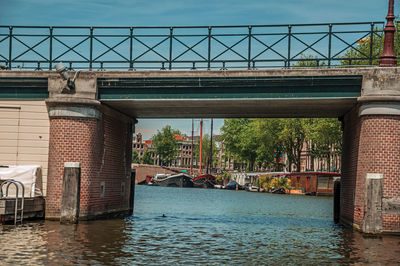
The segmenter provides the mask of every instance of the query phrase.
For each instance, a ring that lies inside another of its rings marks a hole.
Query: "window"
[[[329,177],[325,176],[318,176],[318,189],[327,189],[328,187],[328,181]]]

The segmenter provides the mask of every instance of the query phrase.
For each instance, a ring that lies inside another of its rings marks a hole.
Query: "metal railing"
[[[9,191],[10,185],[14,185],[15,191],[14,221],[14,225],[18,224],[17,223],[18,217],[18,212],[19,210],[20,214],[19,220],[22,225],[22,223],[24,215],[24,206],[25,188],[22,182],[15,180],[10,179],[8,180],[4,180],[0,185],[0,199],[5,199],[9,198]],[[19,197],[19,187],[21,187],[21,197]],[[3,191],[3,187],[6,187],[5,194]],[[19,204],[20,208],[17,208]]]
[[[158,69],[164,70],[195,69],[245,69],[306,67],[353,65],[373,65],[380,55],[378,42],[382,39],[384,22],[359,22],[357,23],[337,23],[315,24],[235,26],[156,27],[86,27],[0,26],[0,64],[6,69],[52,70],[54,64],[62,61],[71,70],[115,70]]]

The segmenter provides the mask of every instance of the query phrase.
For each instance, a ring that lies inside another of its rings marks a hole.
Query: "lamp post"
[[[397,66],[396,55],[395,57],[394,50],[394,41],[395,27],[393,22],[395,18],[394,13],[394,0],[389,0],[389,7],[388,14],[386,18],[387,22],[386,26],[384,30],[384,46],[379,65],[382,67],[392,67]]]

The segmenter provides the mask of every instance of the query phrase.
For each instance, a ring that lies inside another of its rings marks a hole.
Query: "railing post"
[[[395,58],[394,49],[394,37],[395,29],[394,24],[393,22],[395,18],[394,13],[394,0],[389,0],[389,7],[388,14],[386,18],[387,22],[386,26],[384,30],[384,45],[383,52],[381,56],[379,65],[382,67],[393,67],[397,65],[396,56]]]
[[[9,54],[8,67],[10,71],[12,68],[12,62],[11,64],[12,58],[12,40],[13,36],[12,38],[13,27],[11,25],[9,28]]]
[[[49,46],[50,44],[49,51],[49,70],[52,70],[52,52],[53,44],[52,46],[53,38],[53,27],[50,27],[49,29],[50,33],[49,37],[50,35]]]
[[[251,67],[251,44],[252,32],[252,28],[250,25],[248,28],[249,31],[248,36],[248,68],[250,71]]]
[[[330,24],[329,27],[329,40],[328,55],[328,67],[332,66],[331,65],[331,57],[332,41],[332,24]]]
[[[211,32],[212,28],[210,27],[208,27],[208,60],[207,69],[210,70],[211,68],[211,37],[212,39]]]
[[[133,54],[133,27],[130,27],[130,58],[129,56],[130,63],[129,70],[133,70],[133,60],[132,62]]]
[[[371,23],[370,39],[370,50],[369,61],[369,65],[372,65],[373,63],[373,44],[374,28],[374,23]]]
[[[288,27],[288,53],[287,64],[287,68],[290,68],[291,60],[291,35],[292,27],[290,24]]]
[[[172,45],[173,41],[172,43],[173,33],[173,27],[170,27],[170,40],[169,55],[169,70],[173,69],[172,68]]]
[[[396,33],[395,31],[397,41],[396,42],[397,44],[395,52],[395,56],[397,57],[399,53],[399,44],[400,46],[399,40],[400,42],[399,37],[399,32],[398,28],[399,26],[399,22],[396,22]]]
[[[89,68],[90,72],[92,69],[92,65],[93,49],[93,27],[90,27],[90,49]]]

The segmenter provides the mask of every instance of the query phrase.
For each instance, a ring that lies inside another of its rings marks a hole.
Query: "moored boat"
[[[231,180],[225,187],[225,189],[234,190],[243,190],[243,187],[235,181],[233,180]]]
[[[189,175],[182,173],[178,173],[180,174],[170,175],[162,175],[164,176],[157,175],[154,179],[154,184],[159,186],[166,187],[193,187],[193,183],[191,178]]]
[[[216,184],[214,175],[207,174],[206,175],[202,175],[194,178],[192,179],[193,183],[193,186],[197,188],[214,188],[215,183]]]

